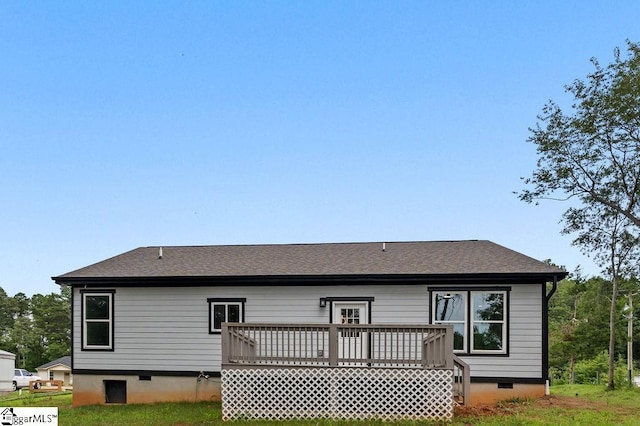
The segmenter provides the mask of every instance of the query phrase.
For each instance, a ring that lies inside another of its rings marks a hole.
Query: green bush
[[[608,381],[608,352],[604,351],[590,359],[577,361],[574,366],[574,384],[594,384],[601,383],[606,384]],[[614,372],[614,380],[617,385],[628,384],[628,372],[625,360],[620,357],[615,363]],[[565,369],[550,368],[550,376],[555,385],[570,384],[570,371],[567,365]]]

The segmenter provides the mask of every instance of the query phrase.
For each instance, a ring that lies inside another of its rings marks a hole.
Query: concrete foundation
[[[132,404],[137,403],[171,402],[184,401],[192,402],[201,401],[221,400],[221,383],[220,378],[208,378],[155,376],[102,375],[84,375],[76,374],[74,377],[73,406],[96,404],[106,404],[115,399],[122,403]],[[121,401],[117,398],[109,398],[108,392],[109,384],[113,382],[119,382],[126,391],[125,400]]]
[[[194,377],[142,376],[116,375],[74,375],[73,406],[96,404],[109,404],[105,382],[114,381],[124,382],[123,386],[126,390],[126,404],[183,401],[191,402],[200,401],[221,401],[221,379],[217,377],[211,377],[207,379]],[[471,397],[467,404],[472,405],[492,404],[501,401],[517,398],[539,398],[545,395],[545,384],[509,384],[500,386],[496,383],[471,383]]]
[[[545,384],[517,384],[519,383],[507,384],[513,388],[506,387],[497,383],[471,383],[471,399],[469,405],[492,404],[501,401],[517,398],[539,398],[545,396]]]

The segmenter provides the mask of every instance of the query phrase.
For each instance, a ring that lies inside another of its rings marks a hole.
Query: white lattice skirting
[[[222,369],[222,420],[242,418],[253,419],[330,418],[355,419],[379,418],[393,420],[409,419],[449,420],[453,414],[453,372],[448,370],[337,367],[339,368]]]

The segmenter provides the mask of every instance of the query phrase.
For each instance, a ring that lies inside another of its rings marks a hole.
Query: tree
[[[640,48],[638,44],[627,41],[628,55],[624,59],[617,48],[614,52],[614,61],[603,68],[596,59],[591,59],[596,71],[587,76],[587,81],[576,80],[564,89],[574,97],[570,115],[565,114],[560,106],[551,100],[546,104],[528,140],[536,145],[538,154],[537,169],[524,181],[528,188],[519,193],[519,199],[528,202],[549,199],[564,200],[575,199],[577,207],[570,207],[563,216],[566,233],[579,233],[574,243],[586,253],[595,252],[597,261],[611,274],[612,282],[610,315],[609,370],[609,385],[613,388],[613,363],[615,340],[615,320],[618,282],[628,263],[639,256],[633,249],[640,227]]]
[[[13,314],[13,302],[12,298],[8,296],[4,290],[0,286],[0,347],[5,343],[8,338],[8,332],[13,326],[14,319]]]
[[[638,251],[640,238],[637,233],[638,229],[632,225],[627,217],[605,205],[594,204],[581,208],[569,208],[563,216],[565,225],[562,233],[578,233],[572,244],[579,247],[585,254],[592,255],[596,261],[611,278],[612,285],[609,320],[609,358],[608,385],[612,390],[615,386],[614,378],[615,360],[615,336],[616,320],[619,313],[617,299],[619,282],[621,278],[627,278],[632,275],[634,267],[632,261],[638,258]]]
[[[537,127],[531,129],[528,141],[536,145],[538,156],[537,167],[529,178],[523,178],[525,185],[529,187],[518,194],[520,199],[527,202],[536,202],[542,199],[566,200],[571,198],[578,199],[582,205],[601,205],[623,216],[640,229],[640,48],[638,44],[627,41],[628,58],[622,58],[617,48],[614,53],[614,62],[603,68],[594,57],[591,61],[596,69],[585,81],[577,80],[565,87],[565,91],[573,96],[572,113],[567,115],[558,104],[549,100],[538,117]]]
[[[47,295],[36,294],[29,298],[23,293],[18,293],[13,297],[8,297],[2,288],[0,288],[0,348],[7,350],[16,354],[16,363],[19,367],[31,370],[44,363],[69,354],[71,349],[70,288],[63,288],[59,294],[52,293]]]
[[[593,380],[595,375],[586,377],[578,371],[580,365],[601,358],[603,352],[607,353],[606,358],[608,358],[610,339],[610,310],[609,302],[612,286],[611,281],[598,276],[585,278],[579,272],[560,282],[557,292],[549,302],[549,363],[554,378],[572,383],[574,379],[580,384],[583,379]],[[615,341],[615,349],[613,353],[620,354],[625,352],[626,343],[626,322],[616,320]],[[620,291],[636,294],[632,290],[638,287],[635,279],[627,280],[621,279],[618,284]],[[619,319],[622,314],[626,298],[618,298],[616,310]],[[637,344],[634,348],[635,359],[640,359],[640,349]],[[634,305],[640,306],[640,295],[634,295]],[[608,359],[604,360],[604,368],[598,370],[603,373],[608,370]],[[640,338],[640,330],[636,330],[635,338]]]
[[[70,322],[70,287],[62,290],[60,294],[52,293],[44,296],[39,294],[34,295],[31,300],[32,311],[34,326],[40,336],[42,336],[42,342],[44,350],[43,357],[47,360],[52,360],[69,354],[71,343]]]

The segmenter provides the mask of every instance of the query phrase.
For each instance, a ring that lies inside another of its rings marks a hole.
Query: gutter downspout
[[[557,289],[557,277],[558,276],[554,275],[552,284],[552,288],[548,294],[546,296],[546,302],[548,303],[550,299],[556,291]]]
[[[550,395],[549,388],[550,384],[549,373],[549,367],[548,352],[549,348],[548,339],[548,310],[549,302],[551,298],[557,289],[557,275],[553,275],[552,287],[548,294],[545,295],[544,305],[544,309],[543,336],[543,377],[546,378],[545,383],[545,395]]]

